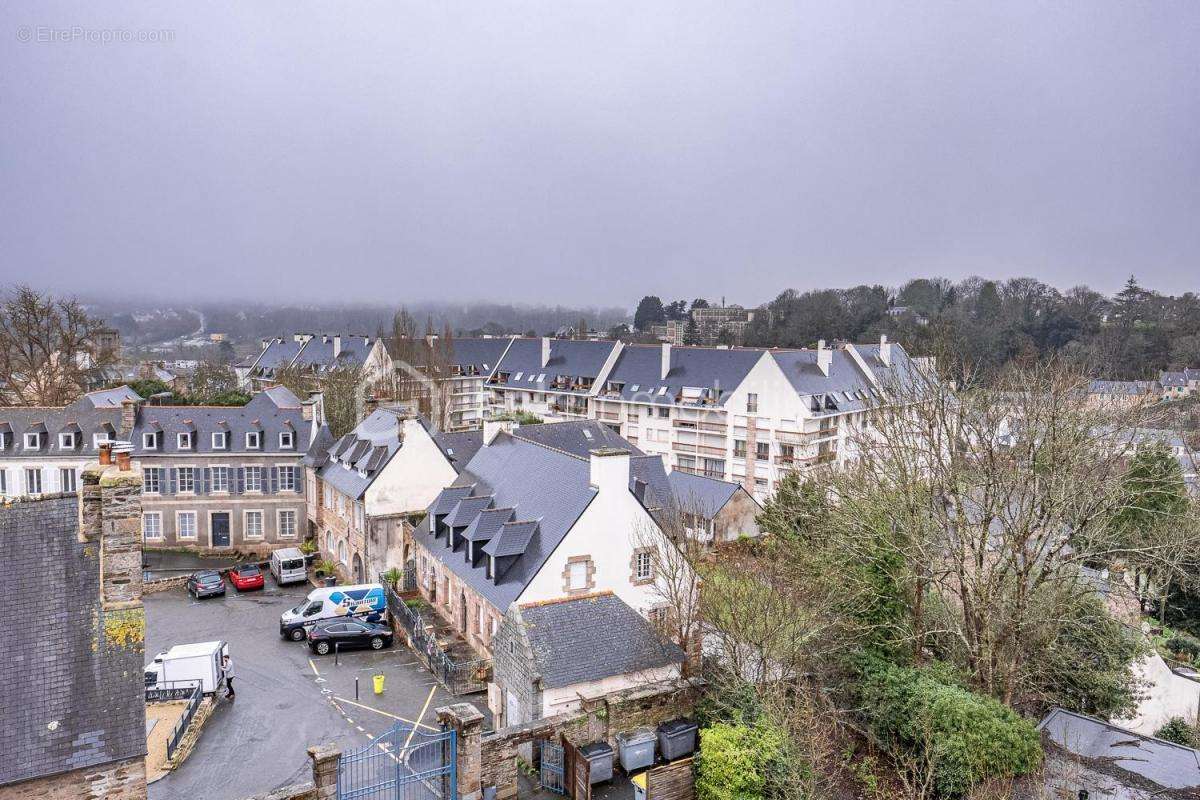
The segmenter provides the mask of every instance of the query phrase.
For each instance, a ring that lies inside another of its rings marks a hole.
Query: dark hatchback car
[[[226,591],[225,583],[220,573],[214,570],[201,570],[190,575],[186,583],[187,591],[197,599],[208,597],[225,595]]]
[[[376,650],[393,645],[393,632],[388,625],[353,619],[336,619],[318,623],[308,632],[308,643],[313,652],[319,655],[325,655],[337,649],[368,648]]]

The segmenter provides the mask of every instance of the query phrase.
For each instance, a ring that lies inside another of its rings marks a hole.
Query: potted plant
[[[335,577],[337,565],[334,561],[327,559],[322,559],[315,562],[313,566],[315,575],[318,579],[331,577]]]
[[[392,586],[394,590],[398,592],[401,587],[399,586],[400,582],[403,578],[403,572],[394,566],[383,573],[382,578]]]

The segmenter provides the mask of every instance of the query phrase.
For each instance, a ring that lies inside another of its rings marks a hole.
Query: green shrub
[[[700,731],[700,750],[697,758],[696,791],[698,800],[757,800],[763,796],[773,764],[783,750],[784,738],[778,730],[768,725],[758,724],[753,725],[717,723]]]
[[[1200,643],[1192,637],[1184,635],[1176,635],[1166,640],[1164,643],[1165,648],[1178,659],[1190,661],[1196,659],[1200,654]]]
[[[860,665],[859,700],[874,732],[892,747],[899,747],[931,765],[938,794],[944,797],[961,797],[983,780],[1009,778],[1028,773],[1040,764],[1042,753],[1038,734],[1033,725],[996,700],[978,695],[949,682],[937,670],[902,667],[876,657],[866,657]]]
[[[337,562],[327,559],[318,560],[313,566],[316,572],[326,576],[331,576],[336,574]]]
[[[1188,747],[1195,748],[1200,746],[1200,732],[1183,718],[1179,717],[1173,717],[1156,732],[1154,737]]]
[[[403,573],[399,568],[393,567],[384,572],[382,577],[390,584],[394,585],[400,581],[403,577]]]

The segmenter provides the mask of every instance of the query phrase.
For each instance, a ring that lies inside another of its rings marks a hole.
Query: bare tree
[[[98,335],[104,323],[90,315],[73,299],[57,299],[41,294],[26,286],[20,286],[11,292],[0,308],[0,381],[3,385],[0,395],[0,404],[56,406],[70,403],[86,390],[91,376],[97,375],[115,362],[116,354],[98,345]]]
[[[391,334],[388,343],[394,366],[393,373],[373,389],[379,394],[385,395],[388,399],[405,403],[424,415],[438,428],[444,430],[449,425],[452,397],[453,338],[449,325],[445,325],[440,336],[435,335],[432,319],[427,320],[425,336],[418,335],[416,322],[405,308],[401,308],[394,316]]]

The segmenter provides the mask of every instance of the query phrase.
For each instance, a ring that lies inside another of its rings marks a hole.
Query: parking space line
[[[419,722],[415,723],[420,725],[420,721],[425,715],[430,703],[432,700],[437,687],[435,686],[430,689],[429,694],[421,711],[417,718]],[[404,746],[406,750],[411,743],[411,741],[416,732],[416,725],[414,725],[407,738]]]
[[[309,661],[310,666],[312,669],[314,674],[318,677],[320,677],[319,671],[313,659],[310,658]]]
[[[388,712],[368,706],[343,698],[335,696],[335,700],[339,703],[344,703],[388,717],[392,719],[433,731],[438,729],[434,727],[417,721],[410,720]]]

